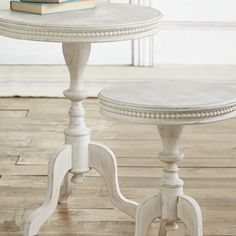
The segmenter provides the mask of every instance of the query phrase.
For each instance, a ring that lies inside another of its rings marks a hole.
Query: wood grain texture
[[[90,167],[94,169],[100,173],[104,180],[107,186],[111,201],[116,207],[122,210],[131,216],[135,218],[136,210],[139,204],[133,201],[129,200],[121,193],[119,185],[118,178],[117,163],[115,155],[106,147],[105,146],[94,143],[90,143],[89,145],[90,159]]]
[[[181,124],[185,125],[202,124],[219,121],[236,116],[236,100],[235,96],[236,92],[236,83],[229,83],[221,84],[198,81],[184,81],[180,80],[176,81],[166,81],[135,83],[126,83],[122,85],[115,86],[111,86],[102,90],[99,95],[101,106],[101,110],[104,115],[112,118],[132,122],[151,124],[165,124],[176,125]]]
[[[121,192],[118,184],[117,165],[115,157],[109,149],[95,144],[89,145],[90,141],[90,130],[86,125],[84,117],[86,113],[81,102],[87,98],[87,93],[83,83],[83,75],[90,53],[91,47],[91,43],[70,43],[62,43],[64,57],[70,74],[70,85],[68,89],[64,91],[64,95],[71,103],[69,111],[69,123],[67,127],[64,131],[65,138],[65,142],[68,146],[65,148],[70,149],[69,153],[64,154],[64,150],[60,150],[52,160],[52,164],[49,165],[49,176],[48,193],[43,205],[32,213],[26,223],[24,234],[26,236],[33,236],[37,234],[42,226],[56,209],[58,201],[59,203],[65,202],[72,192],[71,182],[77,184],[85,182],[84,174],[94,168],[103,176],[108,188],[111,199],[114,205],[134,217],[138,203],[129,200],[124,197]],[[72,178],[68,178],[70,173],[73,174]],[[90,148],[92,149],[90,153]]]
[[[1,146],[0,161],[0,207],[1,211],[0,220],[0,236],[22,236],[25,216],[40,205],[45,196],[47,185],[47,179],[48,159],[63,140],[62,132],[67,126],[66,112],[69,104],[65,99],[38,99],[16,98],[1,98],[0,103],[0,109],[30,109],[26,117],[16,117],[9,113],[0,117]],[[181,175],[185,183],[185,193],[195,198],[202,208],[204,231],[204,236],[235,236],[236,208],[236,170],[234,161],[236,156],[236,133],[235,118],[221,123],[205,126],[186,127],[181,144],[184,150],[186,158],[179,163]],[[161,148],[161,142],[155,126],[127,124],[102,118],[99,114],[96,100],[90,99],[84,103],[87,111],[88,125],[92,130],[92,140],[112,147],[118,157],[118,171],[121,190],[127,198],[139,201],[149,196],[156,194],[161,174],[161,164],[157,158],[157,154]],[[75,236],[79,235],[94,236],[94,232],[99,236],[120,236],[125,235],[134,236],[134,222],[132,218],[112,206],[104,181],[95,172],[91,172],[86,183],[76,186],[71,197],[66,205],[59,205],[57,210],[42,228],[39,236]],[[149,230],[149,236],[156,236],[159,228],[159,221],[154,221]],[[167,236],[184,236],[184,226],[180,224],[180,230],[169,232]],[[48,143],[47,148],[42,148],[41,142]],[[30,141],[24,143],[25,137]],[[16,162],[22,158],[22,162]]]
[[[72,149],[71,145],[64,145],[59,148],[55,155],[51,160],[49,164],[48,183],[48,190],[46,198],[42,206],[36,210],[31,214],[27,220],[25,227],[24,236],[34,236],[38,234],[40,228],[52,214],[56,208],[59,201],[60,195],[60,191],[63,180],[67,173],[72,167],[72,160],[71,156]]]
[[[72,181],[74,183],[82,181],[83,177],[83,173],[89,172],[88,144],[90,140],[90,129],[86,125],[85,118],[84,120],[85,111],[81,102],[87,98],[87,93],[83,83],[84,81],[83,74],[90,54],[91,48],[91,43],[63,43],[62,47],[64,56],[70,75],[70,85],[69,89],[65,90],[64,93],[65,96],[71,103],[69,111],[69,122],[68,127],[64,130],[65,138],[65,142],[72,145],[72,170],[69,171],[73,174]],[[66,186],[68,184],[65,182]]]
[[[9,8],[9,4],[7,0],[1,1],[0,20],[0,34],[4,36],[20,39],[25,39],[29,40],[55,42],[101,42],[125,40],[149,36],[157,32],[162,15],[159,11],[148,7],[134,6],[127,4],[98,3],[96,8],[88,10],[57,14],[46,15],[42,17],[37,15],[16,12],[12,12]]]
[[[178,207],[178,211],[177,209],[179,219],[181,219],[186,225],[190,236],[203,236],[202,218],[202,214],[199,206],[197,202],[193,199],[185,195],[181,195],[183,196],[179,196]]]
[[[162,213],[161,212],[162,210],[161,205],[161,197],[160,195],[156,195],[154,196],[149,198],[143,201],[139,206],[137,210],[136,219],[135,232],[135,236],[142,236],[147,235],[149,227],[150,227],[152,221],[153,222],[158,216],[158,218],[161,217]],[[161,229],[159,236],[165,236],[165,231],[166,233],[165,226],[164,229]]]
[[[177,163],[184,158],[183,152],[179,148],[179,141],[183,129],[183,125],[191,124],[192,125],[210,123],[227,119],[236,116],[236,83],[233,87],[227,84],[219,86],[215,84],[203,84],[198,81],[184,82],[180,80],[179,82],[162,81],[158,81],[154,83],[141,83],[125,84],[118,86],[113,86],[103,89],[98,96],[101,104],[101,111],[107,117],[128,122],[133,121],[137,123],[154,124],[158,124],[158,129],[163,145],[163,149],[159,154],[159,159],[164,163],[163,168],[163,174],[160,183],[160,195],[148,199],[139,205],[136,215],[136,221],[135,236],[147,236],[149,226],[155,218],[159,218],[162,222],[166,222],[166,229],[170,228],[174,229],[178,229],[177,224],[180,219],[185,224],[191,236],[203,236],[202,217],[201,211],[197,202],[192,198],[184,195],[183,188],[184,183],[179,177]],[[165,226],[161,227],[160,234],[166,235],[165,231],[162,230]]]
[[[177,164],[184,156],[179,147],[179,141],[183,130],[183,126],[171,125],[159,125],[158,129],[163,145],[163,149],[159,154],[159,158],[164,164],[162,177],[160,181],[160,194],[153,197],[148,198],[139,205],[136,215],[136,221],[135,236],[146,236],[148,232],[148,229],[152,222],[156,218],[160,218],[161,224],[159,232],[159,236],[165,236],[169,230],[174,230],[179,228],[177,224],[180,219],[185,224],[191,236],[203,236],[202,221],[202,217],[200,208],[197,202],[191,198],[183,194],[183,186],[184,182],[180,179],[178,172],[179,170]]]

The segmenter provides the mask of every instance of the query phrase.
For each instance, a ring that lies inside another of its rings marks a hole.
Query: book
[[[66,2],[73,1],[75,0],[20,0],[23,2],[28,2],[43,3],[61,3]]]
[[[67,1],[59,4],[57,3],[43,3],[29,2],[25,2],[17,0],[13,0],[11,1],[10,2],[10,6],[11,10],[15,11],[19,11],[29,13],[37,14],[42,15],[56,13],[57,13],[80,10],[93,8],[97,5],[95,0],[79,0]]]

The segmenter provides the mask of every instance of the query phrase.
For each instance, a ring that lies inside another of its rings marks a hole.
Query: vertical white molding
[[[152,35],[151,37],[143,38],[144,39],[133,40],[132,47],[132,57],[133,65],[136,66],[145,67],[149,67],[154,65],[154,38]],[[131,0],[131,4],[134,4],[144,6],[154,7],[156,0]]]

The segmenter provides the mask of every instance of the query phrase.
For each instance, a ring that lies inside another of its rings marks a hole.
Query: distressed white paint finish
[[[69,126],[64,130],[65,135],[66,143],[72,144],[72,170],[70,171],[73,175],[72,182],[79,182],[83,179],[83,174],[89,171],[88,144],[90,140],[90,129],[86,126],[84,118],[85,114],[84,107],[83,109],[82,101],[87,98],[87,92],[84,87],[83,80],[83,74],[90,54],[91,44],[89,43],[63,43],[63,51],[66,63],[69,70],[70,76],[70,86],[68,90],[64,91],[64,96],[71,101],[71,106],[69,111],[70,121]]]
[[[73,187],[71,183],[71,181],[72,175],[69,173],[68,172],[64,178],[63,183],[62,183],[60,192],[59,201],[60,204],[66,203],[69,197],[72,193]],[[71,156],[70,158],[72,158]]]
[[[200,124],[223,120],[235,116],[236,112],[236,83],[226,84],[213,83],[205,81],[176,81],[161,80],[154,82],[126,83],[122,85],[112,86],[104,89],[99,95],[102,113],[112,118],[129,121],[151,124],[174,124],[178,125],[183,124]]]
[[[0,64],[48,64],[52,65],[64,64],[64,60],[63,56],[61,52],[61,45],[56,43],[38,42],[29,41],[12,39],[0,37],[0,52],[1,50]],[[132,43],[129,39],[129,41],[115,42],[93,44],[91,50],[91,56],[88,63],[94,65],[94,64],[99,65],[109,64],[116,65],[131,65],[132,63],[131,54],[132,56]],[[0,9],[6,8],[9,3],[9,0],[0,0]],[[121,50],[123,53],[119,54]]]
[[[12,12],[7,4],[0,11],[0,34],[7,37],[37,41],[56,42],[108,42],[133,39],[149,36],[156,33],[162,16],[160,12],[157,10],[146,7],[132,6],[128,4],[108,3],[98,3],[96,8],[84,11],[70,12],[58,14],[52,14],[44,16],[16,12]]]
[[[160,182],[161,200],[162,206],[162,210],[161,219],[168,222],[175,224],[178,220],[177,213],[177,207],[176,209],[177,204],[178,196],[183,194],[183,181],[179,178],[178,169],[177,163],[183,159],[184,155],[179,149],[178,145],[180,138],[182,132],[183,126],[170,126],[158,125],[158,129],[163,145],[163,151],[159,153],[159,157],[160,161],[164,162],[163,172],[163,176]]]
[[[185,224],[190,234],[190,236],[202,236],[203,229],[202,222],[202,217],[200,208],[198,204],[195,200],[188,196],[184,195],[180,195],[178,198],[178,208],[177,210],[178,218],[182,220]]]
[[[90,167],[95,169],[101,174],[105,181],[109,192],[112,203],[118,208],[130,215],[130,216],[135,217],[136,211],[138,204],[136,202],[126,199],[121,192],[119,186],[118,179],[117,162],[114,154],[106,147],[102,145],[94,143],[89,144],[90,160]]]
[[[64,56],[70,75],[70,88],[64,91],[65,97],[71,101],[71,106],[69,112],[70,121],[68,127],[64,130],[66,146],[70,148],[70,153],[64,154],[63,150],[60,150],[49,167],[49,178],[48,195],[43,206],[33,212],[25,227],[25,236],[31,236],[36,235],[42,225],[54,211],[58,202],[64,202],[71,193],[71,182],[78,183],[83,181],[83,174],[94,168],[104,177],[113,203],[122,210],[134,217],[136,210],[138,204],[125,198],[121,193],[119,188],[118,181],[116,161],[114,155],[106,148],[95,144],[91,144],[89,149],[90,136],[90,129],[86,126],[84,117],[85,112],[81,102],[87,98],[87,93],[84,84],[83,74],[90,54],[91,46],[91,42],[97,42],[116,41],[151,35],[157,30],[161,16],[160,12],[149,8],[126,5],[127,4],[112,4],[104,3],[99,5],[96,9],[78,12],[65,13],[45,16],[44,17],[22,13],[12,12],[8,9],[0,10],[0,34],[10,37],[30,40],[43,41],[57,41],[62,42]],[[91,148],[90,153],[91,158],[89,161],[89,150]],[[70,180],[70,173],[74,175]]]
[[[183,182],[179,177],[177,163],[182,159],[184,155],[179,149],[178,145],[182,131],[183,126],[173,125],[159,125],[158,128],[163,144],[163,151],[159,155],[159,159],[164,163],[163,176],[160,182],[160,194],[154,197],[149,198],[139,205],[136,216],[136,227],[135,236],[146,236],[150,225],[155,218],[160,218],[162,223],[161,224],[159,232],[159,236],[165,236],[168,230],[178,229],[177,221],[182,220],[186,226],[190,235],[191,236],[203,236],[202,217],[200,208],[196,201],[183,193]]]
[[[177,64],[193,64],[197,65],[206,64],[211,65],[213,64],[232,65],[236,64],[236,46],[235,48],[236,33],[235,0],[216,0],[203,1],[188,0],[174,1],[170,0],[164,1],[150,0],[151,4],[163,12],[164,16],[163,29],[154,40],[154,64],[162,65]],[[10,40],[0,37],[0,47],[1,55],[0,64],[64,64],[63,58],[60,52],[60,45],[52,44]],[[130,42],[125,42],[113,43],[98,45],[94,45],[92,49],[92,55],[89,63],[94,64],[131,64],[132,46]],[[135,50],[135,55],[132,59],[138,62],[140,53]],[[0,8],[3,8],[6,2],[8,5],[8,0],[0,0]],[[145,55],[143,61],[150,60]],[[143,2],[135,0],[141,4]],[[122,0],[122,2],[127,2],[129,1]],[[121,0],[116,0],[116,2],[120,2]],[[149,50],[147,46],[146,53]],[[8,48],[12,48],[11,52]]]
[[[32,213],[27,220],[25,227],[24,236],[34,236],[38,234],[40,228],[55,210],[57,206],[59,200],[60,194],[60,190],[63,179],[72,166],[71,151],[71,145],[64,145],[59,148],[55,155],[51,160],[49,165],[48,182],[48,190],[46,198],[42,206]]]
[[[157,218],[161,218],[162,214],[161,209],[162,211],[162,207],[161,196],[160,194],[153,196],[146,199],[140,204],[137,210],[136,215],[135,236],[142,236],[147,235],[150,224]],[[178,229],[178,225],[176,223],[162,220],[161,221],[159,229],[158,236],[166,236],[168,232],[168,230],[173,230]]]
[[[9,2],[6,0],[0,3],[0,35],[9,37],[36,41],[55,42],[111,42],[107,45],[93,45],[94,56],[90,63],[102,64],[106,63],[111,64],[131,64],[131,42],[121,42],[116,48],[112,42],[122,40],[126,40],[149,36],[156,32],[159,25],[161,14],[157,10],[124,4],[114,3],[115,4],[102,3],[98,3],[97,8],[90,10],[50,15],[42,17],[35,15],[9,11]],[[58,53],[58,45],[50,45],[40,43],[41,50],[39,54],[33,49],[29,51],[28,56],[32,55],[35,60],[30,59],[30,63],[40,63],[40,56],[46,55],[43,51],[51,52],[49,56],[41,63],[63,63],[61,55]],[[16,62],[22,65],[22,55],[20,55],[20,59],[12,55],[13,60],[7,61],[11,53],[7,52],[3,64]],[[29,45],[24,42],[19,42],[22,47],[16,49],[20,50],[24,47],[30,47],[34,48],[36,44],[32,42]],[[15,47],[15,40],[4,42]],[[125,53],[119,55],[120,49]],[[26,59],[28,55],[24,53]]]
[[[202,219],[201,211],[199,206],[195,200],[188,196],[184,195],[183,187],[184,183],[179,177],[177,163],[183,159],[184,155],[179,148],[179,142],[183,129],[183,125],[193,124],[201,124],[224,120],[236,116],[236,82],[232,85],[211,83],[196,81],[160,81],[148,83],[130,83],[109,87],[102,90],[99,95],[101,106],[101,110],[104,115],[118,120],[131,121],[138,123],[156,124],[163,144],[163,149],[159,154],[159,159],[164,163],[162,179],[160,181],[160,194],[149,198],[142,202],[138,207],[136,215],[136,223],[135,236],[147,236],[149,226],[155,218],[161,218],[161,224],[159,232],[159,236],[165,236],[169,229],[178,229],[177,221],[181,220],[186,226],[189,232],[190,236],[203,236]]]
[[[153,221],[158,217],[160,218],[161,216],[161,196],[159,195],[155,195],[155,196],[145,199],[139,206],[137,210],[136,216],[135,235],[136,236],[142,236],[147,235],[148,230],[151,223]],[[162,227],[162,235],[160,236],[164,236],[165,228],[163,229]]]

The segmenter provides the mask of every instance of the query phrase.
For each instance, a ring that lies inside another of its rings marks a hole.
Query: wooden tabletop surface
[[[14,12],[9,9],[9,0],[1,0],[0,7],[0,34],[6,36],[16,38],[43,41],[57,41],[61,42],[82,41],[88,42],[125,40],[140,37],[144,37],[153,34],[157,31],[162,14],[158,10],[148,7],[144,7],[135,5],[114,3],[97,3],[96,8],[92,9],[71,12],[45,15],[44,16],[19,12]]]
[[[101,110],[102,114],[110,118],[133,122],[149,124],[154,124],[185,125],[189,125],[202,124],[225,120],[236,116],[236,83],[220,83],[208,81],[196,81],[181,80],[175,81],[159,80],[161,81],[151,82],[129,83],[117,86],[113,86],[106,88],[100,92],[99,96],[101,105]]]
[[[229,105],[236,104],[236,83],[233,82],[223,83],[200,81],[192,81],[182,80],[175,81],[161,80],[156,82],[150,82],[128,83],[118,86],[114,85],[104,89],[101,93],[100,96],[112,103],[122,104],[137,107],[141,107],[153,109],[170,110],[174,110],[176,109],[185,111],[186,110],[214,108],[223,107]]]

